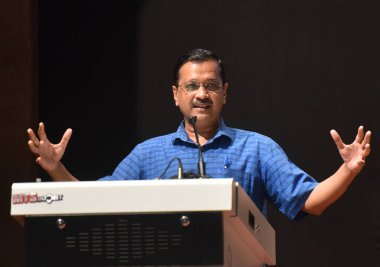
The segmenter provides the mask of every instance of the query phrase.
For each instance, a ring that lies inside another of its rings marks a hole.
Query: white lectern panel
[[[234,183],[233,179],[183,179],[179,180],[153,180],[107,181],[68,182],[17,183],[12,185],[11,215],[38,215],[101,214],[134,213],[151,213],[185,211],[233,211],[235,195]]]
[[[158,214],[163,216],[172,214],[214,212],[222,214],[223,236],[223,265],[207,265],[207,266],[240,267],[258,267],[264,264],[272,265],[276,264],[275,247],[275,231],[241,187],[230,178],[208,179],[154,180],[112,181],[77,182],[56,182],[22,183],[13,184],[12,188],[11,209],[11,216],[25,216],[31,219],[41,217],[52,218],[57,221],[64,220],[66,216],[76,216],[99,215],[99,218],[106,216],[119,215],[132,216],[136,214]]]

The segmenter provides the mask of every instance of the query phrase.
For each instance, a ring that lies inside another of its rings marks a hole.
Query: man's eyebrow
[[[202,82],[204,83],[205,82],[219,82],[219,81],[218,79],[210,78],[208,79],[206,79]],[[195,82],[198,83],[203,83],[199,81],[200,80],[195,79],[191,79],[187,81],[184,82],[187,83]]]
[[[212,79],[207,79],[203,82],[216,82],[216,83],[220,81],[218,79],[214,79],[210,78]]]

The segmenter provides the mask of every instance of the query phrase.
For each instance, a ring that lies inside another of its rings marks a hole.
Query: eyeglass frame
[[[201,86],[209,93],[211,92],[218,93],[224,88],[222,87],[226,84],[220,83],[222,84],[218,84],[211,82],[200,82],[190,81],[190,82],[179,85],[177,82],[176,87],[180,88],[180,87],[187,93],[195,93],[199,90]],[[197,88],[194,90],[188,90],[184,87],[187,85],[192,85],[190,84],[197,85]],[[218,89],[216,90],[210,90],[208,84],[212,85],[216,85]]]

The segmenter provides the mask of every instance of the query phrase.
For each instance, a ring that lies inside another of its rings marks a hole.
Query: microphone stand
[[[197,116],[190,116],[188,120],[191,125],[193,126],[194,132],[196,139],[196,143],[198,147],[199,155],[198,168],[200,177],[198,178],[206,178],[205,171],[205,163],[203,158],[202,149],[199,140],[199,136],[197,131],[196,124]]]

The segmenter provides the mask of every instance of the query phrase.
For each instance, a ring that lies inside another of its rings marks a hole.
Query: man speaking
[[[199,153],[204,161],[204,175],[208,177],[233,177],[238,181],[260,210],[265,212],[265,201],[269,200],[283,213],[292,219],[298,218],[305,214],[319,215],[342,195],[364,166],[366,157],[370,154],[370,142],[371,132],[365,132],[361,125],[354,142],[346,145],[335,130],[330,131],[343,162],[334,174],[319,183],[313,178],[290,161],[280,147],[271,139],[258,133],[227,127],[221,116],[222,110],[227,101],[228,87],[222,61],[212,52],[197,48],[180,57],[174,69],[172,90],[175,105],[179,107],[184,119],[180,124],[176,132],[150,139],[136,146],[130,154],[124,158],[111,175],[99,180],[152,179],[159,177],[164,179],[176,176],[178,171],[176,166],[171,166],[166,170],[169,162],[175,158],[180,159],[185,175],[199,174]],[[37,155],[36,162],[56,181],[78,181],[60,162],[72,133],[71,129],[66,130],[59,144],[53,144],[48,140],[43,123],[40,122],[37,136],[31,128],[27,131],[30,139],[28,143],[30,150]]]

